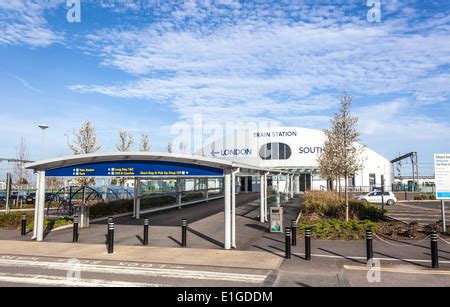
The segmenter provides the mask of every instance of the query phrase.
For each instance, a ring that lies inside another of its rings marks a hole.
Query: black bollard
[[[73,221],[73,243],[74,243],[78,242],[79,232],[78,234],[79,224],[79,218],[78,216],[74,216]]]
[[[182,247],[187,247],[187,220],[188,219],[184,218],[182,220]]]
[[[306,228],[305,231],[305,260],[310,261],[311,259],[311,228]]]
[[[24,214],[22,215],[21,226],[21,235],[23,236],[27,235],[26,234],[27,217],[26,214]]]
[[[111,254],[114,252],[114,223],[109,223],[108,226],[108,253]]]
[[[366,232],[366,243],[367,261],[373,259],[373,234],[371,230],[372,229],[367,229]]]
[[[437,232],[435,231],[434,230],[431,234],[430,239],[431,237],[431,248],[432,264],[432,268],[436,269],[439,268],[438,253],[438,247],[437,236]]]
[[[147,217],[144,221],[144,228],[143,241],[143,245],[145,246],[149,244],[149,220]]]
[[[292,246],[297,246],[297,225],[296,220],[292,220],[291,223],[291,228],[292,242]]]
[[[287,259],[291,259],[291,229],[287,227],[286,226],[285,233],[285,258]]]

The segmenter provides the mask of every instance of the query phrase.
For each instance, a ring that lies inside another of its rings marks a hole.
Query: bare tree
[[[172,153],[173,151],[173,143],[171,142],[170,141],[167,145],[167,151],[168,153]]]
[[[334,116],[331,122],[331,128],[324,131],[326,138],[324,146],[324,151],[318,158],[320,172],[322,176],[328,179],[336,178],[339,183],[341,177],[344,177],[345,185],[346,222],[349,220],[348,178],[353,175],[362,168],[362,164],[359,158],[364,147],[357,144],[359,140],[360,135],[357,129],[358,118],[351,116],[350,109],[352,103],[352,99],[348,94],[344,93],[340,100],[340,109]]]
[[[134,138],[132,134],[127,132],[128,131],[121,130],[119,133],[119,142],[116,146],[117,150],[121,152],[126,152],[131,151],[132,148],[134,143]]]
[[[25,168],[25,162],[28,158],[29,155],[27,146],[24,138],[21,138],[19,145],[16,148],[16,161],[13,165],[13,171],[15,182],[15,184],[19,191],[23,189],[28,185],[29,181],[29,172]],[[19,205],[19,194],[18,192],[17,195],[16,204]],[[20,203],[20,206],[22,206],[22,203]]]
[[[70,148],[75,155],[77,155],[93,153],[99,150],[101,147],[97,142],[96,134],[96,130],[90,121],[84,121],[78,131],[74,131],[75,140],[73,144],[70,144]]]
[[[120,131],[119,132],[119,142],[116,146],[117,150],[121,152],[130,152],[134,143],[134,138],[132,134],[126,131],[122,130]],[[121,187],[121,198],[125,197],[125,184],[126,178],[122,176],[119,180]]]
[[[141,137],[140,150],[140,151],[145,152],[149,152],[151,148],[150,143],[149,137],[147,133],[143,133]]]
[[[73,131],[74,137],[75,135],[75,140],[73,144],[70,144],[70,148],[75,155],[89,154],[98,151],[101,147],[97,141],[96,132],[95,128],[90,121],[84,121],[78,131]],[[86,187],[90,184],[95,183],[94,178],[80,178],[76,181],[83,187],[83,194],[82,205],[84,206],[86,202]]]

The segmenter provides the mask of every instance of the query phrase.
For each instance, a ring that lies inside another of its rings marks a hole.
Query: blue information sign
[[[46,177],[152,177],[177,176],[181,177],[200,176],[223,176],[223,169],[184,163],[157,161],[117,161],[115,162],[102,162],[76,165],[53,169],[46,171]]]

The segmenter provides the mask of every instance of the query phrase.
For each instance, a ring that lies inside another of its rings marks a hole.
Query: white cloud
[[[62,34],[54,31],[50,28],[44,15],[45,10],[59,6],[63,1],[59,0],[41,1],[13,0],[3,0],[0,4],[0,45],[28,45],[34,47],[45,47],[58,42],[62,41]]]

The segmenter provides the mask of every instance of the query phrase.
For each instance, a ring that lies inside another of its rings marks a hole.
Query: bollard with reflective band
[[[296,220],[292,220],[291,223],[291,230],[292,242],[292,246],[297,246],[297,224]]]
[[[367,229],[366,232],[366,245],[367,261],[370,261],[368,260],[373,259],[373,234],[371,230],[369,229]]]
[[[182,219],[182,247],[187,247],[187,219],[183,218],[185,219]]]
[[[22,216],[21,225],[21,235],[24,236],[26,235],[26,229],[27,221],[27,217],[24,213]]]
[[[285,258],[287,259],[291,259],[291,230],[290,228],[286,228],[285,231]]]
[[[311,259],[311,228],[306,228],[305,231],[305,260],[310,261]]]
[[[109,223],[108,226],[108,253],[111,254],[114,252],[114,223]]]
[[[431,237],[431,250],[432,264],[432,268],[439,268],[438,253],[438,248],[437,235],[436,231],[433,231],[431,234],[430,239]]]
[[[73,243],[74,243],[78,242],[79,232],[78,234],[79,224],[79,218],[78,216],[74,216],[73,221]]]
[[[143,241],[143,245],[145,246],[149,244],[149,220],[148,218],[144,220],[144,226]]]

